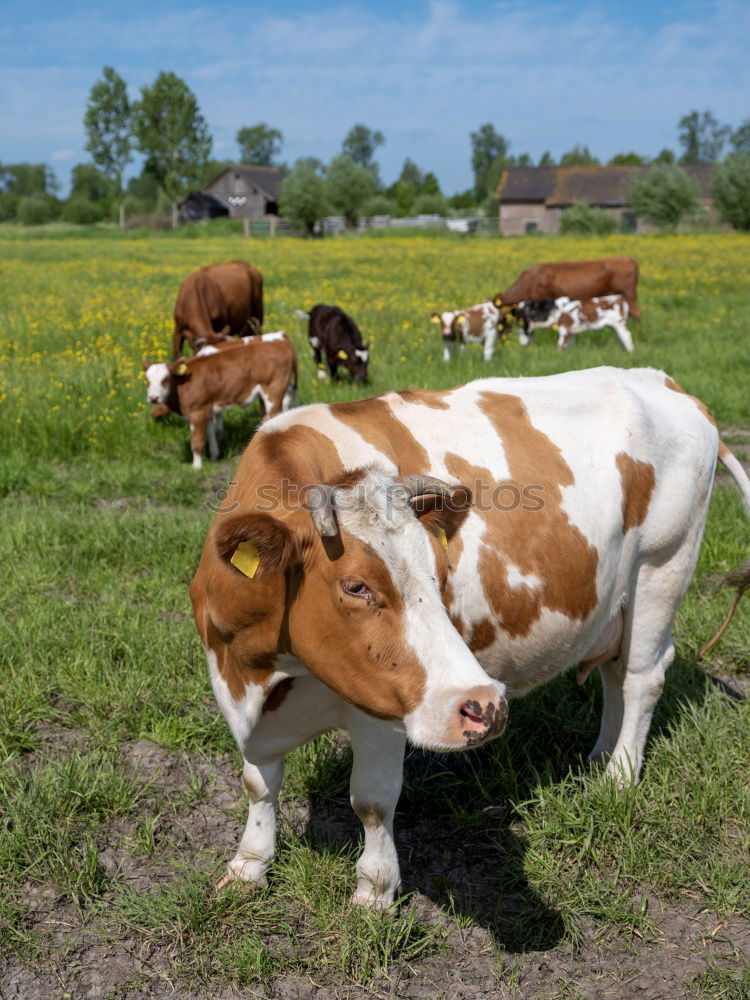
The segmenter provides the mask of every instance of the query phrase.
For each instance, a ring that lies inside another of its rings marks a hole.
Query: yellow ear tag
[[[186,374],[188,370],[186,365],[187,364],[183,363],[176,369],[176,374],[181,375],[182,375]]]
[[[433,528],[433,533],[438,540],[445,551],[449,550],[448,549],[448,542],[446,533],[444,529],[438,525]]]
[[[337,357],[342,360],[348,360],[348,355],[343,349],[338,351]]]
[[[432,316],[430,321],[433,323],[440,323],[441,321],[440,317],[436,316]]]
[[[230,561],[236,568],[248,578],[253,579],[259,567],[260,559],[257,547],[252,542],[244,541],[239,543],[238,547],[233,554]]]

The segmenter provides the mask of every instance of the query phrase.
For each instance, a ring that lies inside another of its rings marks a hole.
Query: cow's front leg
[[[209,420],[207,424],[206,429],[208,439],[209,455],[213,461],[218,461],[219,457],[219,449],[218,438],[220,430],[220,415],[213,415]]]
[[[486,333],[484,339],[483,354],[483,358],[485,362],[491,361],[493,357],[495,344],[497,336],[497,326],[493,323],[490,329]]]
[[[274,860],[276,839],[276,802],[283,778],[284,763],[283,757],[259,767],[244,760],[242,778],[249,797],[249,806],[247,823],[236,854],[228,864],[226,874],[217,884],[218,889],[232,881],[239,880],[252,883],[260,888],[267,886],[266,872]]]
[[[390,906],[400,889],[400,873],[397,853],[393,837],[393,817],[401,789],[405,743],[405,735],[387,723],[371,718],[353,708],[348,711],[347,727],[351,736],[353,763],[350,786],[351,804],[364,826],[364,848],[357,865],[357,887],[352,899],[354,904],[383,908]]]
[[[613,324],[613,328],[623,348],[629,353],[633,353],[634,347],[632,337],[627,327],[623,322],[619,324]]]
[[[199,410],[189,414],[190,434],[190,445],[193,457],[192,465],[194,469],[202,469],[202,455],[206,439],[207,428],[211,421],[212,417],[210,410]]]

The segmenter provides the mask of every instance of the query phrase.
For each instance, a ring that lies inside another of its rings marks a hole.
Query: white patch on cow
[[[539,589],[542,585],[542,580],[534,574],[524,574],[518,566],[513,563],[507,563],[505,567],[508,584],[514,589],[519,589],[523,587],[535,590]]]
[[[278,331],[262,334],[261,339],[264,342],[275,342],[282,341],[286,339],[286,333],[282,330]]]
[[[369,349],[355,349],[354,353],[360,361],[364,364],[368,363],[369,357]]]
[[[196,352],[196,357],[205,357],[220,353],[219,350],[215,345],[206,345]]]
[[[404,500],[394,489],[393,479],[371,472],[359,483],[350,489],[342,490],[337,499],[336,510],[340,525],[347,531],[369,544],[386,565],[392,581],[404,601],[404,636],[425,671],[426,681],[424,696],[418,707],[403,719],[408,737],[422,746],[440,746],[440,734],[450,729],[453,713],[457,714],[461,693],[474,687],[494,689],[496,705],[503,698],[505,690],[503,685],[490,680],[453,626],[443,604],[438,585],[434,553],[427,533]]]
[[[250,394],[243,401],[239,404],[244,407],[250,405],[261,393],[260,385],[254,385]]]
[[[315,349],[319,349],[321,345],[320,339],[316,335],[309,338],[311,346]]]
[[[169,369],[167,363],[153,363],[145,370],[145,376],[147,380],[147,400],[149,404],[165,403],[169,394]]]

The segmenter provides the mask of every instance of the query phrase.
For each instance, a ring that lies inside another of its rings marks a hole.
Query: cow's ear
[[[218,518],[214,527],[214,544],[222,561],[250,579],[275,574],[300,561],[299,547],[292,531],[278,519],[263,513],[239,513]]]
[[[411,501],[411,506],[420,523],[438,537],[441,542],[450,540],[456,533],[467,516],[473,502],[472,490],[462,484],[453,487],[451,496],[436,494],[427,494],[416,497]]]
[[[434,312],[430,313],[430,318],[431,322],[436,323],[440,323],[441,321],[441,317],[438,313]]]
[[[147,359],[143,358],[142,361],[142,368],[145,373],[151,365],[151,363]]]
[[[502,304],[503,300],[502,301],[502,297],[499,293],[494,296],[493,301],[494,305],[499,308]]]

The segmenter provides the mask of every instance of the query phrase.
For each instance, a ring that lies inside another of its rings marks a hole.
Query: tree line
[[[34,224],[57,218],[83,224],[116,217],[123,228],[127,217],[168,209],[174,226],[177,221],[177,203],[189,190],[202,187],[227,164],[211,158],[212,138],[196,97],[184,81],[173,72],[161,72],[153,83],[142,87],[138,100],[130,101],[126,83],[113,67],[106,67],[90,91],[84,115],[86,149],[92,160],[72,167],[70,196],[62,202],[57,196],[59,185],[53,171],[45,164],[0,164],[0,220]],[[577,144],[556,159],[546,150],[535,164],[529,153],[512,154],[510,141],[487,122],[468,134],[473,185],[448,197],[441,191],[435,172],[424,170],[407,156],[397,180],[387,187],[382,182],[375,153],[387,140],[382,132],[357,122],[346,134],[339,153],[326,164],[313,157],[299,159],[290,167],[279,159],[284,141],[281,131],[261,122],[239,128],[236,135],[239,162],[259,166],[277,166],[283,176],[280,199],[280,213],[312,234],[322,217],[338,213],[353,227],[361,217],[380,215],[448,214],[452,211],[495,214],[495,192],[503,171],[512,166],[570,166],[600,163],[586,145]],[[693,111],[683,116],[678,123],[680,155],[665,147],[652,162],[633,151],[616,154],[607,163],[615,165],[650,165],[650,171],[633,186],[634,206],[639,213],[668,228],[697,205],[697,190],[680,166],[701,163],[718,164],[727,148],[729,153],[714,171],[714,195],[721,214],[739,228],[750,228],[750,118],[736,130],[718,121],[711,111]],[[137,152],[143,158],[140,173],[125,182],[125,175]],[[592,226],[592,218],[579,206],[569,220]]]

